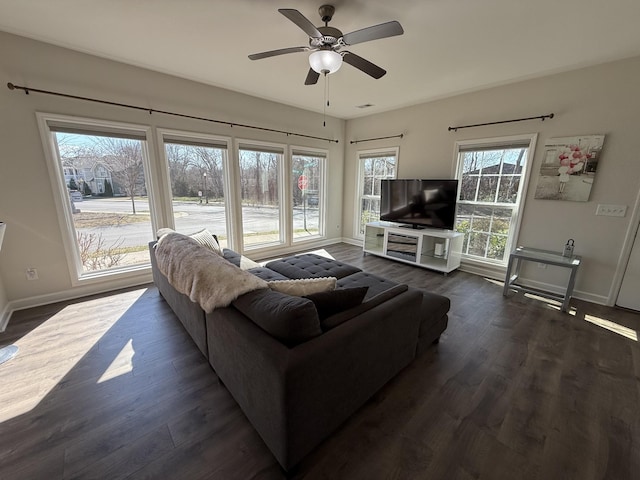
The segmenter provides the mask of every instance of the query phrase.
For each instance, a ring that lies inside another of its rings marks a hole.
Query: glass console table
[[[542,250],[526,247],[518,247],[510,254],[505,281],[503,295],[507,296],[510,289],[534,293],[562,301],[562,305],[561,310],[567,312],[574,287],[576,274],[582,258],[578,256],[564,257],[561,253],[557,252]],[[524,261],[531,261],[544,264],[568,268],[571,270],[569,281],[565,291],[564,295],[542,292],[524,287],[515,283],[519,275],[521,266]],[[511,273],[515,266],[515,273]]]

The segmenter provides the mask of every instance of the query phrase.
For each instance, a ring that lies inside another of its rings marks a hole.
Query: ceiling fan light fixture
[[[331,74],[336,72],[341,67],[343,59],[339,52],[327,49],[319,50],[311,53],[309,57],[309,62],[311,69],[318,73],[324,74],[325,73]]]

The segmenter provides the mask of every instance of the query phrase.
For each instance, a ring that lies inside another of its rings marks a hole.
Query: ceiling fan
[[[302,29],[309,37],[309,46],[292,47],[268,51],[249,55],[249,59],[256,60],[284,54],[312,51],[309,57],[310,68],[305,81],[305,85],[311,85],[316,84],[321,73],[325,75],[333,73],[339,69],[343,61],[376,79],[380,78],[387,73],[384,69],[353,53],[341,48],[369,41],[404,34],[403,28],[398,21],[392,21],[369,27],[345,34],[336,28],[328,26],[335,11],[334,5],[322,5],[318,11],[325,25],[318,27],[314,26],[302,13],[295,9],[279,9],[278,11]]]

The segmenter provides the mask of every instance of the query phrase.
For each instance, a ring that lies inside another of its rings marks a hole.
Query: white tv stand
[[[395,223],[379,221],[366,224],[363,252],[375,255],[442,272],[446,274],[458,268],[460,264],[463,240],[463,234],[453,231],[428,228],[414,230],[411,226],[405,227]]]

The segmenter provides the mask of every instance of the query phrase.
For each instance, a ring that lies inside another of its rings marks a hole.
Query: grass
[[[150,214],[128,214],[110,213],[88,212],[81,212],[73,215],[74,224],[76,228],[90,228],[112,226],[117,226],[136,223],[150,222]]]

